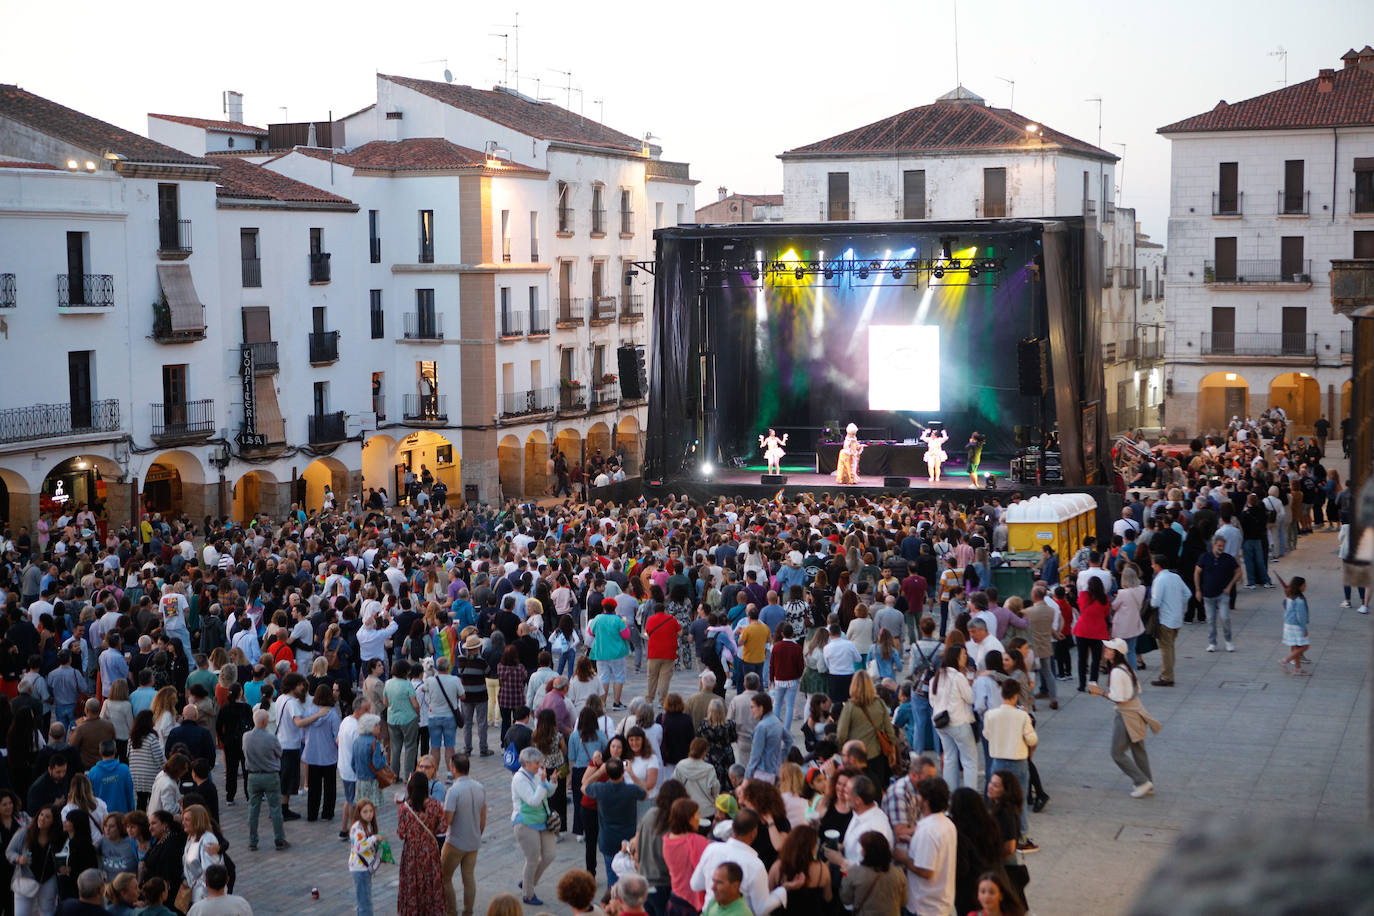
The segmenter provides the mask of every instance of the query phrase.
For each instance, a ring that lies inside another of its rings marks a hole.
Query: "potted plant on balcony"
[[[601,378],[601,383],[603,386],[615,383],[619,378],[613,373],[604,373]]]
[[[154,314],[153,335],[154,339],[164,339],[172,336],[172,329],[170,307],[164,296],[151,304]]]
[[[579,380],[573,379],[563,379],[560,383],[561,390],[574,392],[580,390],[583,386]]]

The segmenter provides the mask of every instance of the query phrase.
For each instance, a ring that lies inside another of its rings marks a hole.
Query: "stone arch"
[[[157,454],[146,467],[141,482],[141,504],[144,511],[177,514],[185,513],[190,518],[197,519],[209,512],[213,513],[213,507],[207,507],[204,466],[196,456],[182,449]]]
[[[322,456],[314,461],[304,469],[299,478],[304,484],[305,494],[304,500],[307,513],[317,512],[322,508],[324,500],[324,488],[327,484],[334,493],[336,507],[346,505],[349,495],[349,471],[342,461],[331,456]]]
[[[369,491],[385,489],[393,505],[395,500],[399,481],[396,475],[396,467],[399,463],[398,441],[391,436],[379,433],[368,438],[363,442],[361,463],[362,473],[363,499],[366,501],[371,495]]]
[[[524,492],[524,481],[522,465],[523,453],[522,445],[518,437],[512,434],[507,434],[500,439],[497,449],[498,457],[498,476],[502,496],[529,495]]]
[[[89,505],[101,519],[109,521],[122,521],[127,518],[128,502],[127,488],[116,484],[116,480],[123,476],[123,469],[112,459],[98,454],[82,453],[54,463],[39,486],[37,508],[40,513],[59,514],[66,509],[74,513],[83,505]]]
[[[531,431],[524,444],[523,495],[527,497],[535,497],[549,494],[552,489],[547,467],[549,450],[547,438],[543,430],[536,429]]]
[[[461,457],[455,444],[443,435],[431,430],[422,430],[408,434],[398,445],[399,463],[413,471],[418,479],[424,469],[428,469],[436,482],[442,480],[448,488],[449,499],[456,502],[462,500]]]
[[[281,485],[273,473],[264,469],[255,469],[246,473],[236,481],[233,487],[232,515],[235,520],[247,524],[258,512],[267,515],[274,520],[282,519],[289,504],[289,486]]]
[[[1232,416],[1245,417],[1249,412],[1249,383],[1244,377],[1234,372],[1219,371],[1211,373],[1200,380],[1198,387],[1198,434],[1219,433],[1225,430]]]
[[[613,447],[612,444],[610,427],[604,422],[597,422],[588,429],[586,436],[586,457],[589,462],[599,449],[603,459],[609,457]]]
[[[14,527],[16,535],[19,525],[31,526],[34,519],[35,499],[29,483],[18,472],[0,466],[0,523],[7,523]]]
[[[641,429],[637,417],[633,415],[629,415],[622,418],[617,425],[616,432],[616,446],[623,452],[624,460],[624,469],[627,476],[637,476],[640,469],[641,452],[640,441]]]
[[[1290,439],[1295,436],[1309,436],[1314,434],[1314,423],[1322,413],[1320,385],[1311,373],[1298,371],[1279,374],[1270,382],[1267,406],[1282,408],[1288,417]]]

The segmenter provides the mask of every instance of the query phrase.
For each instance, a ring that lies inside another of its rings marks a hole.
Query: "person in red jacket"
[[[678,655],[678,643],[682,625],[673,614],[668,612],[664,603],[655,603],[659,610],[647,619],[644,630],[647,640],[648,674],[646,697],[659,706],[663,705],[669,692],[675,661]]]
[[[779,717],[785,729],[790,731],[800,679],[804,670],[802,647],[795,637],[792,625],[786,621],[779,625],[776,638],[772,645],[769,667],[772,686],[771,692],[774,710]]]
[[[1087,589],[1078,595],[1079,615],[1072,631],[1078,646],[1079,692],[1084,692],[1090,673],[1092,683],[1097,684],[1101,658],[1103,641],[1110,638],[1109,619],[1111,611],[1109,599],[1100,577],[1092,576],[1087,578]],[[1091,669],[1087,666],[1091,654]]]

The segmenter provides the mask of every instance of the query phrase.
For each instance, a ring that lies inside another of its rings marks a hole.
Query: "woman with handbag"
[[[182,824],[186,834],[186,840],[182,855],[184,883],[177,896],[178,908],[185,898],[191,906],[206,898],[208,892],[204,873],[211,865],[224,864],[219,840],[213,829],[208,809],[201,805],[190,805],[181,813]]]
[[[963,670],[968,654],[962,645],[953,645],[946,649],[940,668],[930,682],[929,692],[932,714],[932,721],[941,745],[943,765],[943,778],[952,789],[976,786],[978,765],[973,730],[973,690]]]
[[[539,879],[553,862],[555,855],[556,830],[561,826],[550,811],[549,798],[556,788],[556,782],[550,780],[544,766],[545,754],[536,747],[528,746],[519,755],[520,768],[513,774],[511,784],[512,806],[512,821],[515,839],[525,858],[521,887],[523,902],[528,906],[544,906],[535,891]]]
[[[395,775],[387,765],[383,746],[377,735],[380,719],[376,714],[366,714],[359,720],[358,735],[352,745],[352,764],[356,778],[355,793],[355,804],[361,803],[364,799],[372,801],[374,805],[381,805],[381,790],[395,782]]]
[[[14,913],[18,916],[49,916],[55,911],[57,900],[57,869],[55,855],[60,846],[60,834],[56,827],[56,808],[45,807],[40,809],[25,829],[14,834],[6,850],[6,858],[15,867],[10,887],[14,897]]]
[[[545,767],[556,780],[556,787],[548,799],[551,812],[557,813],[560,823],[566,823],[567,813],[567,782],[570,771],[566,740],[559,734],[555,712],[551,709],[544,709],[539,712],[530,744],[545,754]],[[554,833],[560,833],[564,829],[560,826]]]
[[[85,869],[99,868],[100,860],[91,837],[91,821],[89,815],[83,810],[73,808],[60,822],[66,834],[66,844],[54,854],[57,867],[57,891],[59,901],[79,898],[77,878]]]
[[[849,689],[849,701],[843,706],[837,727],[837,745],[842,748],[849,740],[863,740],[868,754],[868,774],[880,791],[886,788],[896,763],[897,744],[895,731],[885,703],[877,696],[872,679],[865,670],[853,673]]]
[[[432,916],[445,911],[445,902],[442,890],[439,843],[436,835],[445,825],[445,814],[442,804],[430,796],[428,779],[422,772],[411,773],[405,796],[398,796],[398,819],[397,834],[404,844],[400,865],[397,916]]]
[[[1094,683],[1088,691],[1094,695],[1104,696],[1116,705],[1112,743],[1112,759],[1132,781],[1134,787],[1130,795],[1137,799],[1153,793],[1152,774],[1144,743],[1147,731],[1159,732],[1161,724],[1149,715],[1139,700],[1139,684],[1134,671],[1126,661],[1126,645],[1122,639],[1111,639],[1103,647],[1104,662],[1108,665],[1108,689],[1104,691]]]

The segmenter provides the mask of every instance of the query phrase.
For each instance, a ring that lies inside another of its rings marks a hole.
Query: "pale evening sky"
[[[300,120],[342,115],[373,102],[376,71],[442,80],[443,57],[458,82],[487,88],[502,80],[503,32],[512,34],[510,80],[514,82],[514,20],[519,13],[519,89],[564,103],[571,70],[571,107],[632,135],[656,134],[665,158],[691,162],[699,206],[715,199],[717,185],[758,194],[783,190],[778,153],[934,100],[955,85],[953,2],[875,2],[766,4],[701,0],[686,6],[622,2],[571,3],[540,0],[445,5],[410,2],[242,2],[208,5],[156,0],[121,10],[14,3],[3,13],[11,40],[0,63],[0,79],[141,133],[149,111],[219,118],[221,89],[242,91],[248,123]],[[1014,81],[1017,112],[1089,142],[1097,141],[1097,105],[1084,100],[1102,97],[1102,147],[1125,157],[1119,205],[1136,207],[1146,232],[1165,241],[1170,150],[1155,128],[1206,109],[1280,88],[1284,62],[1268,52],[1284,47],[1290,83],[1313,78],[1320,67],[1339,67],[1342,52],[1374,42],[1374,4],[1360,0],[1114,3],[1077,1],[965,0],[959,4],[959,73],[962,83],[998,107],[1008,106]]]

